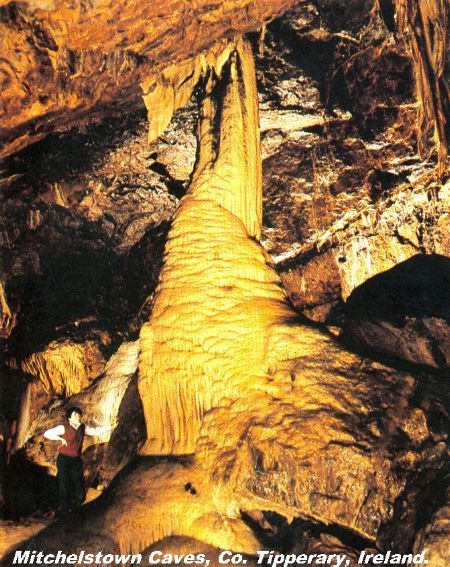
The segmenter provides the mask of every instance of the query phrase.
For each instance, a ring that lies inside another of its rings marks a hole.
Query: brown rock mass
[[[141,95],[139,84],[151,77],[157,78],[166,66],[194,56],[207,48],[216,40],[259,28],[262,24],[294,4],[295,0],[230,0],[213,4],[205,0],[197,0],[188,4],[175,0],[164,2],[141,2],[137,0],[125,0],[120,3],[103,0],[92,5],[87,2],[66,2],[59,0],[44,3],[35,1],[17,2],[2,0],[0,7],[0,30],[2,59],[0,65],[2,104],[0,109],[2,156],[10,154],[56,129],[69,126],[95,116],[111,114],[115,108],[127,107]]]

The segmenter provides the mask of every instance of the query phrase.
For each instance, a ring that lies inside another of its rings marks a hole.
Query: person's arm
[[[61,443],[66,446],[67,444],[66,440],[62,437],[61,436],[65,434],[65,429],[64,425],[59,425],[55,427],[50,429],[49,429],[44,432],[44,437],[50,440],[62,442]]]
[[[101,426],[95,427],[85,425],[85,434],[89,436],[101,436],[109,432],[113,429],[114,429],[115,425],[111,426]]]

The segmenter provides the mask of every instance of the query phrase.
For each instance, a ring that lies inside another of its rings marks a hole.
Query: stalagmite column
[[[151,321],[143,327],[139,387],[146,417],[148,438],[144,453],[192,453],[194,449],[203,413],[223,398],[234,398],[239,392],[236,376],[247,375],[260,366],[264,339],[260,319],[268,306],[266,298],[282,300],[282,293],[272,272],[265,271],[265,261],[261,248],[248,237],[259,238],[261,221],[261,169],[256,84],[251,49],[239,40],[222,72],[221,80],[215,81],[214,72],[209,73],[199,129],[199,154],[192,185],[177,214],[167,242],[165,262],[156,294]],[[258,291],[253,290],[256,280],[260,283]]]
[[[242,221],[249,235],[259,240],[262,220],[262,190],[261,157],[258,102],[253,58],[250,46],[239,41],[235,50],[231,55],[228,65],[223,69],[221,81],[215,85],[215,76],[210,76],[206,87],[207,95],[203,101],[199,131],[199,154],[190,191],[191,198],[215,201]]]
[[[289,356],[298,356],[303,348],[301,341],[313,334],[316,340],[313,348],[318,348],[323,336],[308,329],[302,333],[303,339],[288,340],[293,330],[282,324],[295,317],[275,272],[267,264],[267,257],[258,242],[261,223],[261,160],[255,75],[250,47],[239,39],[218,81],[210,72],[201,112],[198,158],[191,188],[181,204],[172,226],[166,247],[165,262],[155,296],[151,320],[142,328],[139,388],[146,418],[148,439],[143,450],[143,454],[193,454],[204,413],[217,405],[230,404],[259,378],[266,376],[272,365]]]

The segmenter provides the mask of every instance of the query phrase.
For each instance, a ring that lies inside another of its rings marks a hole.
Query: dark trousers
[[[73,508],[79,508],[82,504],[84,500],[84,482],[82,462],[81,457],[71,457],[60,454],[57,459],[58,481],[59,499],[59,506],[62,511],[66,511]]]

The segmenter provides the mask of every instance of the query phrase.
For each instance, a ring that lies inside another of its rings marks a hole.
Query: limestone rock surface
[[[424,549],[428,558],[429,563],[438,567],[444,567],[448,561],[448,535],[450,528],[449,490],[447,490],[441,507],[435,512],[428,525],[422,529],[419,533],[415,543],[415,548],[420,550]]]
[[[86,120],[88,116],[103,115],[137,102],[141,94],[139,84],[151,76],[157,77],[165,66],[196,55],[221,37],[256,29],[292,4],[293,0],[277,0],[269,3],[261,1],[235,0],[214,4],[201,0],[187,7],[181,2],[173,1],[166,3],[153,2],[144,5],[134,0],[125,0],[119,4],[104,0],[92,6],[87,3],[67,3],[58,0],[45,4],[32,0],[22,3],[3,1],[0,6],[3,56],[1,67],[2,89],[2,130],[3,156],[17,151],[31,142],[41,139],[55,129]]]
[[[105,361],[97,345],[92,341],[77,344],[66,341],[55,342],[49,344],[45,350],[34,354],[22,361],[20,365],[22,372],[32,375],[41,381],[45,390],[67,398],[78,393],[103,372]]]

